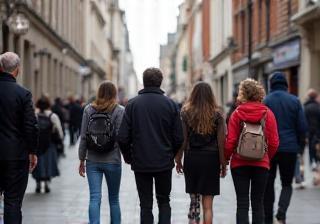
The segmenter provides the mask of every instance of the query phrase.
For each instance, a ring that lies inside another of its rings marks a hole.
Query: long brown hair
[[[104,82],[100,84],[96,97],[95,101],[92,104],[92,105],[97,111],[110,112],[117,106],[117,90],[115,85],[110,81],[104,81]]]
[[[188,126],[192,128],[196,133],[203,134],[212,134],[215,128],[214,125],[214,121],[217,110],[218,112],[216,101],[211,87],[208,83],[204,82],[198,82],[193,88],[191,93],[187,101],[182,109],[182,116]]]

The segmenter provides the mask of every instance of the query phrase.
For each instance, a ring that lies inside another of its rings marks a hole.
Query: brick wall
[[[295,29],[290,21],[291,17],[298,12],[299,0],[270,0],[269,34],[268,38],[267,25],[267,0],[254,0],[252,8],[252,39],[253,51],[257,49],[265,46],[269,43],[271,43],[281,39],[287,36],[291,33],[295,31]],[[248,12],[247,8],[248,0],[233,0],[233,31],[235,40],[237,45],[237,49],[232,58],[234,64],[248,55]],[[242,40],[244,36],[245,40]]]

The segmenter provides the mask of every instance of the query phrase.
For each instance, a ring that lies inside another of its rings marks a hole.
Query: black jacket
[[[81,126],[83,113],[83,109],[80,104],[76,102],[71,102],[68,107],[70,115],[70,122],[69,120],[70,125],[76,128],[77,129],[79,129]]]
[[[29,152],[30,153],[36,154],[36,150],[38,141],[38,127],[32,100],[32,96],[30,92],[16,83],[16,79],[12,75],[5,73],[0,73],[0,160],[27,160]]]
[[[132,170],[139,172],[159,172],[171,169],[174,167],[174,156],[180,148],[183,142],[183,133],[179,110],[177,104],[167,97],[163,95],[165,93],[159,88],[145,88],[139,92],[138,96],[128,102],[118,136],[118,140],[121,149],[124,156],[131,154],[132,162],[131,160]]]
[[[309,132],[311,135],[316,134],[319,136],[320,136],[320,107],[319,103],[316,102],[318,101],[311,99],[309,99],[304,105],[305,114],[308,124]]]

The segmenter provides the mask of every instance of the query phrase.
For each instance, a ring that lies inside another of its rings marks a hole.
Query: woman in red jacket
[[[225,156],[226,160],[231,160],[231,171],[234,183],[237,199],[237,224],[249,224],[249,218],[248,214],[249,208],[249,192],[251,192],[252,220],[252,224],[260,224],[264,223],[264,217],[263,200],[266,183],[267,183],[268,171],[270,167],[270,161],[276,153],[279,143],[279,139],[277,129],[277,124],[273,113],[262,102],[265,95],[265,92],[262,86],[256,81],[252,79],[246,79],[240,83],[238,99],[240,104],[231,116],[228,125],[228,133],[225,145]],[[265,140],[267,145],[267,150],[262,159],[258,160],[251,160],[245,159],[236,153],[239,142],[239,138],[243,127],[244,122],[256,124],[260,123],[263,120],[265,120],[264,131]]]

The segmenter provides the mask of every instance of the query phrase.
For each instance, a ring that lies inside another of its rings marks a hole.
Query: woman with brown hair
[[[189,223],[200,223],[200,196],[202,196],[203,216],[204,224],[211,224],[213,217],[212,204],[213,206],[213,197],[220,194],[220,176],[224,177],[226,174],[226,165],[224,157],[225,123],[223,118],[217,107],[215,97],[209,84],[204,82],[199,82],[194,86],[189,98],[183,107],[181,114],[183,122],[184,135],[185,139],[182,147],[176,157],[177,169],[178,174],[184,172],[186,187],[186,193],[189,193],[191,199],[189,215]],[[184,153],[184,168],[182,165],[182,157]]]
[[[79,150],[79,156],[80,162],[79,169],[79,173],[83,178],[87,172],[90,193],[89,216],[90,224],[96,224],[100,223],[100,215],[101,195],[102,181],[104,175],[105,177],[108,188],[109,203],[110,207],[111,223],[116,224],[121,223],[121,215],[119,201],[119,193],[121,178],[121,157],[120,150],[115,138],[121,124],[124,108],[117,103],[117,90],[113,82],[105,81],[100,86],[98,90],[96,100],[85,108],[81,128],[81,136]]]

